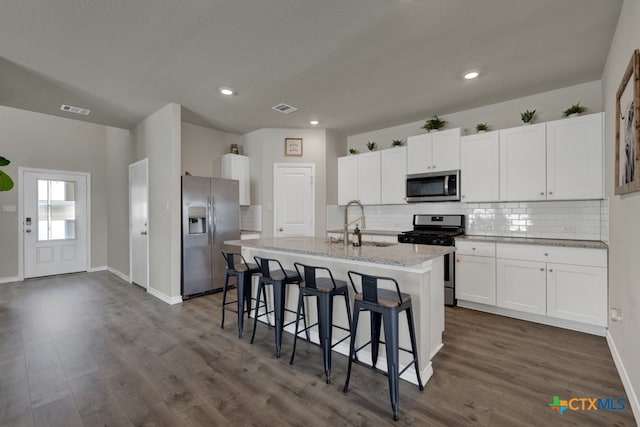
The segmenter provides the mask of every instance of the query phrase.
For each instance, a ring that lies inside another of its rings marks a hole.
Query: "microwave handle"
[[[444,181],[444,195],[449,195],[449,175],[446,175]]]

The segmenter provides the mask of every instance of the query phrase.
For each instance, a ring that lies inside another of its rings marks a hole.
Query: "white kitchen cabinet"
[[[499,190],[500,186],[499,175],[499,131],[471,135],[462,137],[460,145],[461,197],[461,202],[487,202],[499,200]]]
[[[346,205],[349,201],[358,199],[358,157],[354,155],[338,158],[338,205]]]
[[[379,151],[375,151],[356,156],[358,160],[358,198],[362,204],[380,204],[381,200],[381,155]]]
[[[410,137],[407,140],[407,174],[417,174],[460,169],[460,140],[462,133],[461,128],[455,128],[453,129],[443,130]]]
[[[470,301],[488,305],[496,305],[496,274],[495,243],[491,242],[482,242],[458,240],[456,243],[455,286],[456,298],[460,300]]]
[[[500,182],[500,200],[509,201],[528,200],[532,201],[539,200],[546,200],[546,127],[545,123],[536,124],[501,130],[499,132],[499,140],[500,156],[499,160]]]
[[[607,268],[597,267],[548,263],[547,268],[547,316],[607,327]]]
[[[598,113],[572,118],[568,118],[546,123],[547,163],[547,200],[594,199],[603,199],[603,127],[604,113]]]
[[[496,259],[496,306],[514,310],[542,315],[546,315],[546,266],[543,262],[506,259]]]
[[[407,147],[397,147],[381,151],[381,204],[405,204],[407,165]]]
[[[239,181],[239,199],[240,205],[245,206],[250,205],[250,158],[247,156],[229,153],[222,156],[222,178],[237,180]]]

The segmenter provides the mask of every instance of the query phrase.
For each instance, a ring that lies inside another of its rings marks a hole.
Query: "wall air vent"
[[[280,103],[272,107],[271,108],[276,111],[286,114],[288,114],[294,112],[298,110],[298,108],[289,105],[284,103]]]
[[[63,111],[79,114],[84,115],[88,115],[90,112],[90,110],[73,106],[62,104],[60,108]]]

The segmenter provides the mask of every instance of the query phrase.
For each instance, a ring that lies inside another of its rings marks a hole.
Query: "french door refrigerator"
[[[239,201],[239,182],[235,180],[189,176],[182,176],[182,298],[186,299],[218,291],[223,287],[225,271],[225,260],[221,253],[224,248],[224,240],[240,240],[239,219],[240,214]]]

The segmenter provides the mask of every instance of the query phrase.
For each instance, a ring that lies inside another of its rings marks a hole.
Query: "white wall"
[[[262,205],[262,237],[273,237],[273,163],[314,163],[316,167],[316,197],[315,201],[316,209],[315,227],[316,235],[324,235],[326,228],[326,176],[327,164],[326,133],[324,129],[262,129],[244,135],[243,152],[251,158],[251,183],[252,205]],[[284,138],[303,138],[303,157],[288,157],[284,155]]]
[[[106,158],[107,180],[107,207],[108,235],[107,239],[108,249],[108,267],[118,272],[123,276],[128,277],[129,273],[129,186],[128,165],[133,163],[134,149],[130,131],[116,128],[106,128]]]
[[[640,192],[619,196],[614,195],[615,128],[616,92],[633,51],[640,46],[640,2],[636,0],[625,0],[621,11],[617,28],[608,57],[602,79],[606,129],[605,164],[605,186],[609,201],[610,212],[609,241],[609,306],[622,308],[623,320],[619,322],[609,321],[609,332],[611,341],[619,355],[619,360],[627,373],[623,377],[630,399],[635,401],[634,413],[636,420],[640,422],[640,407],[638,403],[640,392],[640,295],[640,263],[637,258],[640,253]]]
[[[135,162],[148,157],[149,165],[149,271],[149,284],[150,292],[169,302],[180,302],[181,260],[181,224],[180,220],[181,208],[180,190],[181,184],[181,106],[172,103],[155,112],[132,129],[135,148]]]
[[[0,206],[11,205],[18,207],[18,167],[24,167],[82,172],[91,173],[91,268],[107,266],[107,192],[106,151],[107,127],[69,119],[0,106],[0,154],[13,162],[2,170],[11,176],[15,184],[14,188],[8,192],[0,192]],[[19,223],[18,212],[0,212],[0,234],[2,242],[0,246],[0,280],[16,277],[19,273],[18,248],[20,235],[18,231]]]
[[[595,81],[565,88],[485,106],[445,115],[440,117],[449,122],[447,128],[461,127],[467,130],[467,134],[475,133],[475,126],[479,123],[488,123],[492,131],[521,125],[520,112],[527,110],[536,110],[535,122],[541,122],[558,119],[562,116],[561,112],[572,104],[579,102],[588,108],[588,112],[603,112],[601,86],[601,81]],[[386,128],[347,137],[348,148],[354,148],[361,152],[368,151],[365,144],[369,141],[378,142],[378,149],[389,148],[393,139],[401,139],[406,141],[406,137],[425,133],[422,127],[424,120]],[[346,150],[340,155],[346,155]],[[481,84],[481,80],[476,83]]]
[[[221,177],[221,156],[230,152],[230,145],[233,143],[241,145],[243,141],[241,136],[183,122],[181,132],[181,170],[183,175],[186,170],[194,176],[217,177]]]

